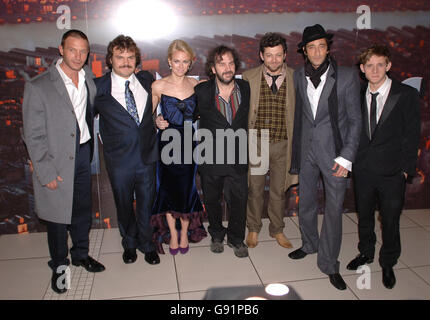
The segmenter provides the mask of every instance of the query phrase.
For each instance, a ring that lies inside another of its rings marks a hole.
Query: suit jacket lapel
[[[56,67],[57,60],[51,64],[51,65],[49,69],[50,74],[50,78],[53,82],[54,87],[57,91],[60,96],[65,98],[60,101],[64,101],[66,105],[70,110],[74,111],[74,109],[67,90],[63,80],[61,76]]]
[[[328,72],[326,77],[326,81],[324,86],[319,100],[316,114],[315,119],[315,121],[318,121],[318,118],[326,112],[328,112],[328,100],[331,93],[333,89],[335,83],[334,74],[334,70],[332,66],[330,66],[330,68]]]
[[[301,95],[304,102],[304,113],[308,118],[311,122],[314,122],[311,105],[308,97],[307,90],[308,81],[307,80],[304,72],[304,68],[302,68],[300,72],[300,76],[298,77],[302,80],[299,83],[300,89],[299,87],[299,92]]]
[[[397,85],[393,80],[392,83],[388,97],[383,108],[383,110],[381,116],[376,127],[375,132],[377,131],[379,127],[383,125],[383,124],[390,114],[397,102],[400,97],[400,93],[398,89]]]
[[[363,86],[363,87],[361,90],[361,100],[362,114],[364,129],[368,138],[369,139],[370,139],[370,135],[369,118],[369,114],[368,109],[366,96],[367,86]]]
[[[125,108],[113,97],[111,93],[112,89],[112,83],[111,72],[110,72],[105,75],[106,79],[105,83],[103,87],[103,95],[112,102],[108,105],[111,106],[111,105],[115,108],[117,108],[122,112],[132,119],[135,124],[135,122],[133,118]]]
[[[141,125],[144,121],[142,120],[146,117],[152,117],[152,95],[151,84],[147,83],[147,82],[142,80],[139,76],[136,75],[136,77],[140,83],[147,93],[148,94],[147,99],[145,106],[144,113],[141,123]]]

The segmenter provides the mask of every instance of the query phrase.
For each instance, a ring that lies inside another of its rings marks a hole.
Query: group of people
[[[403,205],[406,181],[414,177],[420,133],[419,97],[416,90],[386,76],[392,65],[389,50],[385,45],[373,45],[359,56],[359,66],[367,81],[361,88],[357,71],[349,67],[338,66],[330,51],[333,36],[319,24],[305,28],[297,50],[304,56],[304,66],[295,71],[286,65],[287,43],[279,33],[266,33],[260,40],[259,56],[262,65],[243,72],[242,80],[236,77],[241,62],[235,49],[222,45],[211,50],[206,60],[207,82],[186,76],[196,58],[192,49],[182,40],[173,40],[168,49],[167,58],[171,74],[156,81],[148,71],[136,71],[142,57],[134,40],[122,34],[109,42],[105,61],[111,71],[93,81],[91,70],[85,65],[89,52],[88,36],[78,30],[69,30],[63,36],[59,49],[61,57],[45,72],[26,83],[23,102],[24,138],[34,170],[33,177],[36,211],[41,219],[46,221],[52,273],[51,288],[58,293],[67,292],[59,266],[69,265],[67,237],[69,231],[72,239],[71,258],[73,265],[82,266],[89,272],[102,272],[106,267],[88,255],[91,220],[91,180],[90,163],[93,151],[93,117],[99,115],[104,158],[113,192],[122,242],[124,263],[134,263],[139,249],[149,264],[159,264],[164,242],[168,244],[170,254],[187,254],[190,242],[197,242],[208,236],[202,223],[207,214],[211,239],[210,250],[215,253],[223,252],[225,238],[237,257],[248,257],[248,248],[256,247],[261,229],[266,178],[270,174],[268,209],[270,235],[284,248],[294,247],[283,232],[287,189],[299,183],[299,223],[303,246],[289,253],[290,259],[301,259],[316,252],[318,268],[328,276],[332,285],[341,291],[347,288],[340,274],[338,257],[341,248],[343,203],[348,179],[352,172],[358,214],[359,254],[346,266],[350,271],[373,261],[375,252],[374,213],[378,208],[381,218],[383,243],[379,255],[384,287],[393,288],[396,281],[393,269],[400,255],[399,220]],[[246,141],[247,150],[266,155],[268,160],[257,164],[244,159],[238,132],[257,132],[257,138]],[[318,181],[321,176],[324,185],[325,203],[322,231],[318,233]],[[200,130],[210,134],[212,141],[193,139],[196,119]],[[184,142],[171,148],[173,134],[165,134],[173,129]],[[195,180],[197,169],[200,175],[203,204],[197,191]],[[178,161],[165,161],[166,154],[180,150]],[[223,198],[229,213],[227,228],[223,224]],[[204,162],[187,161],[189,154],[201,156]],[[219,134],[220,130],[234,135],[233,141]],[[252,171],[257,165],[264,170]]]

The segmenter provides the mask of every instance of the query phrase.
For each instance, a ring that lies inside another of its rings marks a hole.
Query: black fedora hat
[[[334,35],[330,33],[326,33],[325,29],[319,24],[314,24],[316,25],[306,27],[304,30],[302,37],[302,40],[298,45],[299,50],[308,43],[318,39],[325,38],[329,40],[334,36]]]

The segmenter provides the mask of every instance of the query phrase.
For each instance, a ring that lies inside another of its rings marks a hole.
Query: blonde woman
[[[184,161],[184,121],[192,121],[186,124],[191,126],[196,105],[196,97],[193,88],[199,81],[186,76],[191,67],[195,57],[194,53],[187,43],[181,40],[173,40],[168,49],[168,63],[172,73],[166,77],[156,81],[152,85],[154,113],[159,103],[161,112],[156,119],[156,124],[159,129],[159,138],[164,130],[177,130],[181,137],[181,164],[166,164],[162,156],[157,167],[157,194],[153,209],[152,223],[154,227],[154,239],[158,246],[158,252],[163,253],[162,243],[169,243],[169,253],[175,255],[180,251],[183,255],[189,251],[189,242],[198,242],[207,235],[202,225],[203,209],[195,184],[196,165],[193,161],[190,165]],[[159,140],[160,151],[172,141],[163,141]],[[194,149],[196,143],[192,142]]]

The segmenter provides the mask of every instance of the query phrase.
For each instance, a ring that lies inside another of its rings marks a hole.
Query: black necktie
[[[377,102],[377,95],[380,93],[378,92],[374,93],[369,93],[371,94],[371,98],[370,117],[370,127],[371,139],[372,137],[377,124],[377,114],[376,110]]]
[[[281,75],[268,75],[272,78],[272,82],[271,89],[274,95],[275,94],[276,94],[278,90],[277,85],[276,87],[276,82],[277,78]]]

